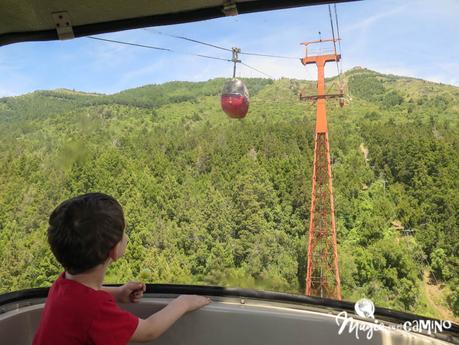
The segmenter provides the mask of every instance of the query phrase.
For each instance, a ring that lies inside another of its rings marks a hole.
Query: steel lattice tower
[[[342,93],[336,94],[325,94],[324,68],[326,63],[334,61],[338,62],[341,56],[336,53],[336,49],[330,54],[308,56],[307,49],[309,44],[314,43],[331,42],[335,43],[336,39],[329,39],[302,43],[306,46],[306,56],[301,59],[302,65],[316,64],[318,70],[317,89],[317,95],[311,96],[300,95],[300,99],[317,100],[317,109],[312,187],[307,265],[306,284],[306,295],[310,295],[333,298],[341,300],[341,292],[339,272],[333,197],[332,180],[326,110],[326,98],[343,97]]]

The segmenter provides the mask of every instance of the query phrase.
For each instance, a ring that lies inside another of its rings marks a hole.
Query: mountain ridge
[[[218,78],[212,78],[206,81],[200,81],[196,82],[190,81],[169,81],[162,83],[147,84],[123,90],[110,94],[108,94],[90,91],[83,91],[72,89],[63,88],[49,89],[42,89],[14,96],[8,96],[0,97],[0,100],[21,97],[35,93],[50,92],[76,94],[84,96],[94,96],[107,97],[119,95],[119,94],[146,88],[154,88],[160,86],[165,86],[171,84],[178,84],[182,83],[185,85],[193,85],[207,83],[213,81],[218,81],[222,83],[229,78],[216,77]],[[430,81],[417,77],[412,77],[389,73],[383,73],[363,67],[355,66],[343,73],[343,77],[349,77],[349,75],[360,73],[368,73],[376,75],[400,79],[405,79],[409,81],[421,81],[428,84],[435,84],[455,88],[459,90],[459,86],[438,82]],[[314,82],[313,80],[299,79],[282,77],[274,80],[285,79],[295,80],[303,82]],[[337,75],[326,79],[328,81],[333,81],[337,79]],[[241,78],[242,80],[259,79],[261,78]],[[265,77],[260,79],[266,79]]]

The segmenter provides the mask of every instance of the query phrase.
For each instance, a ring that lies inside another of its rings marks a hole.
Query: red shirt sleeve
[[[119,308],[116,304],[112,297],[102,300],[99,310],[99,313],[93,321],[89,329],[89,339],[92,345],[127,345],[138,325],[139,319],[134,315]]]

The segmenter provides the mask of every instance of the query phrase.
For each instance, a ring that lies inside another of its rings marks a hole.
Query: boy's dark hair
[[[52,213],[49,218],[48,241],[55,257],[69,274],[78,274],[88,270],[104,262],[108,258],[109,252],[122,238],[125,226],[125,222],[122,207],[113,197],[100,193],[90,193],[69,199],[61,203]]]

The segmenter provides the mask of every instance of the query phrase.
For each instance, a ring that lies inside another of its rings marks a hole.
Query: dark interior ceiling
[[[67,0],[0,0],[0,46],[17,42],[32,41],[40,41],[64,39],[146,27],[166,25],[197,21],[239,14],[304,6],[353,1],[349,0],[238,0],[231,1],[219,0]]]

